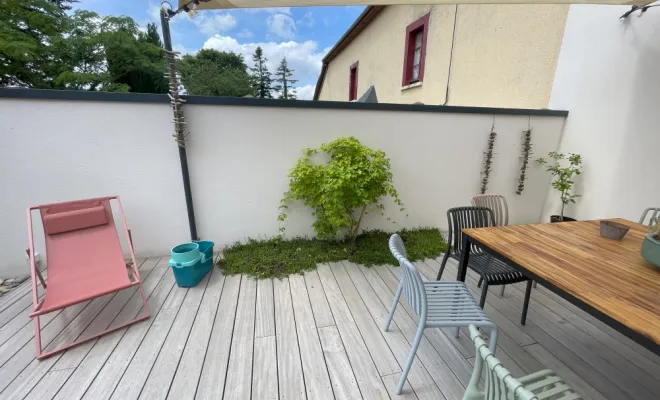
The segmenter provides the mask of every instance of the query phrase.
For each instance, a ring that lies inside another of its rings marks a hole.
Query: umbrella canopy
[[[649,0],[212,0],[205,2],[201,0],[198,8],[205,9],[259,8],[272,7],[322,6],[341,5],[384,5],[407,4],[423,5],[432,4],[599,4],[622,5],[635,5],[642,6],[654,2]],[[179,0],[179,8],[185,4],[191,3],[191,0]]]

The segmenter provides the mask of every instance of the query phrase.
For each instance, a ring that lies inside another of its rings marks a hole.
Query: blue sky
[[[202,48],[211,48],[243,54],[248,65],[251,65],[251,55],[257,46],[261,46],[269,60],[269,68],[272,73],[283,56],[286,56],[290,66],[295,69],[294,78],[299,80],[298,84],[299,98],[311,99],[316,81],[321,67],[321,59],[336,42],[362,11],[365,7],[315,7],[229,10],[230,11],[203,10],[192,20],[184,13],[179,15],[171,22],[172,38],[175,50],[192,54]],[[130,16],[143,27],[149,22],[157,22],[160,29],[158,13],[160,2],[145,0],[82,0],[73,7],[94,11],[103,16],[112,15],[116,16],[125,15]],[[170,2],[176,6],[176,0]]]

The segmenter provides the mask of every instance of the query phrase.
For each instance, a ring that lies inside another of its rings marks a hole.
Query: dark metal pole
[[[183,132],[177,132],[181,129],[180,125],[176,125],[177,133],[179,155],[186,203],[191,240],[198,240],[197,230],[192,197],[188,165],[186,149],[183,142]],[[163,37],[164,48],[168,51],[172,52],[172,45],[169,22],[166,9],[161,8],[160,13],[161,25]],[[177,112],[182,113],[181,108]]]

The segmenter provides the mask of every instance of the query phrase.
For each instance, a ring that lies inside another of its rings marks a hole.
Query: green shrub
[[[389,233],[381,231],[365,231],[357,236],[354,243],[343,241],[330,241],[317,239],[297,238],[286,240],[273,239],[260,241],[250,240],[244,244],[237,243],[222,250],[223,257],[217,264],[225,274],[244,274],[258,278],[285,277],[292,274],[314,269],[317,264],[345,260],[367,266],[397,263],[388,248]],[[411,261],[437,257],[445,251],[447,244],[437,228],[422,228],[399,232],[406,246],[408,256]]]
[[[355,242],[364,215],[371,211],[377,210],[383,214],[384,208],[380,198],[389,194],[402,212],[404,207],[392,183],[392,174],[390,170],[390,161],[383,151],[369,149],[353,137],[337,139],[329,143],[321,145],[319,149],[305,149],[302,156],[289,174],[290,180],[289,190],[284,194],[280,207],[282,211],[278,218],[281,223],[287,218],[286,210],[292,201],[300,200],[313,209],[313,214],[316,218],[313,227],[319,239],[333,239],[346,232],[351,241]],[[329,155],[329,161],[324,164],[315,164],[311,158],[320,153]],[[279,232],[285,232],[283,226]]]

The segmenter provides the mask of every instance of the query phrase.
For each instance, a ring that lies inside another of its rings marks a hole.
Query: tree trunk
[[[351,240],[353,244],[355,244],[356,238],[359,232],[360,227],[362,219],[366,209],[367,205],[364,205],[361,210],[359,218],[355,227],[355,230],[352,232],[352,236]]]

